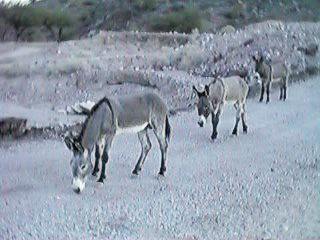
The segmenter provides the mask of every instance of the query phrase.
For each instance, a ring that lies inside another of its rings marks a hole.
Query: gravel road
[[[139,178],[133,180],[130,175],[139,155],[139,142],[136,135],[121,135],[116,138],[108,167],[108,177],[104,186],[100,186],[92,179],[82,194],[78,195],[71,190],[71,172],[69,166],[71,154],[62,142],[54,140],[37,140],[0,144],[0,239],[9,239],[167,239],[261,238],[283,238],[287,239],[320,238],[320,78],[314,78],[304,82],[289,85],[289,99],[284,103],[278,101],[278,90],[273,91],[270,104],[258,103],[257,99],[249,99],[247,108],[248,114],[249,132],[246,136],[241,132],[237,138],[230,135],[234,120],[234,113],[231,107],[225,110],[219,128],[219,136],[216,142],[210,141],[211,125],[201,129],[196,125],[196,111],[180,113],[170,119],[173,131],[173,135],[168,153],[168,175],[163,179],[158,180],[157,175],[160,165],[160,153],[154,135],[152,139],[153,146]]]

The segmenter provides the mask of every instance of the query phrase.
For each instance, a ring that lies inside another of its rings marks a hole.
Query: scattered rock
[[[254,39],[250,38],[252,39],[249,39],[244,42],[244,46],[246,47],[253,43],[254,41]]]
[[[314,43],[309,45],[305,48],[305,54],[311,56],[315,56],[317,54],[318,50],[318,45]]]
[[[6,118],[0,118],[0,137],[10,137],[17,138],[22,136],[25,134],[26,130],[27,119],[21,118],[10,117]]]

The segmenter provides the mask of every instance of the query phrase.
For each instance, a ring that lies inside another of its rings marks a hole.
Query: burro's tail
[[[170,141],[171,135],[171,127],[169,122],[168,115],[166,115],[166,119],[165,130],[165,135],[167,143],[171,142]]]

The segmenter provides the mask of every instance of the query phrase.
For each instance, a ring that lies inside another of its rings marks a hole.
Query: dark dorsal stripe
[[[109,99],[105,97],[104,100],[106,103],[107,103],[112,115],[112,125],[116,124],[115,123],[114,111],[113,110]]]
[[[111,112],[112,116],[112,125],[114,125],[115,121],[114,116],[114,112],[111,105],[110,101],[107,97],[103,97],[105,98],[100,99],[92,108],[89,114],[84,123],[81,131],[78,138],[78,141],[81,143],[84,132],[87,126],[89,120],[92,116],[97,110],[101,105],[102,103],[106,102]]]

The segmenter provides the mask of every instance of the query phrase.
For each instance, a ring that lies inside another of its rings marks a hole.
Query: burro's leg
[[[270,102],[270,96],[269,98],[271,86],[272,82],[270,81],[269,80],[266,86],[266,90],[267,98],[266,103]]]
[[[279,99],[282,100],[283,98],[283,93],[284,89],[282,84],[281,83],[280,90],[280,95]]]
[[[262,102],[263,100],[265,89],[265,81],[263,78],[262,81],[261,86],[260,97],[259,101]]]
[[[108,135],[105,139],[105,146],[103,151],[102,160],[102,167],[100,176],[98,182],[99,182],[103,183],[105,178],[106,178],[106,172],[105,174],[106,169],[106,165],[109,159],[110,155],[110,151],[114,137],[114,134],[110,135]]]
[[[161,164],[159,174],[160,175],[164,176],[165,173],[167,169],[167,158],[166,160],[167,154],[167,150],[169,142],[168,141],[166,138],[165,128],[166,126],[166,119],[164,115],[163,119],[161,116],[159,119],[156,118],[153,120],[151,125],[154,132],[158,141],[160,147],[161,153]]]
[[[246,106],[244,102],[242,105],[241,115],[243,130],[244,133],[247,133],[248,132],[248,128],[246,114]]]
[[[141,146],[141,153],[138,161],[132,173],[136,175],[140,172],[142,168],[148,153],[150,150],[152,145],[148,135],[147,128],[145,128],[145,129],[139,132],[138,131],[138,136]]]
[[[217,129],[215,124],[217,123],[215,121],[216,115],[213,111],[211,114],[212,124],[212,132],[211,139],[213,140],[217,138]]]
[[[284,85],[283,90],[284,94],[283,92],[283,101],[285,101],[287,97],[287,88],[288,80],[289,76],[287,75],[284,81]]]
[[[235,125],[232,132],[233,135],[237,135],[238,124],[239,124],[241,112],[240,105],[238,101],[234,106],[235,106],[236,112],[236,118]]]
[[[97,176],[97,174],[99,171],[99,163],[100,163],[102,159],[103,151],[105,143],[104,138],[100,140],[95,146],[95,161],[94,168],[92,174],[93,176]]]
[[[220,120],[220,116],[222,115],[224,104],[224,102],[222,102],[219,106],[217,111],[216,114],[212,113],[212,121],[213,129],[211,139],[214,140],[216,139],[218,135],[218,130],[217,132],[219,122]],[[213,116],[214,114],[214,118]]]

